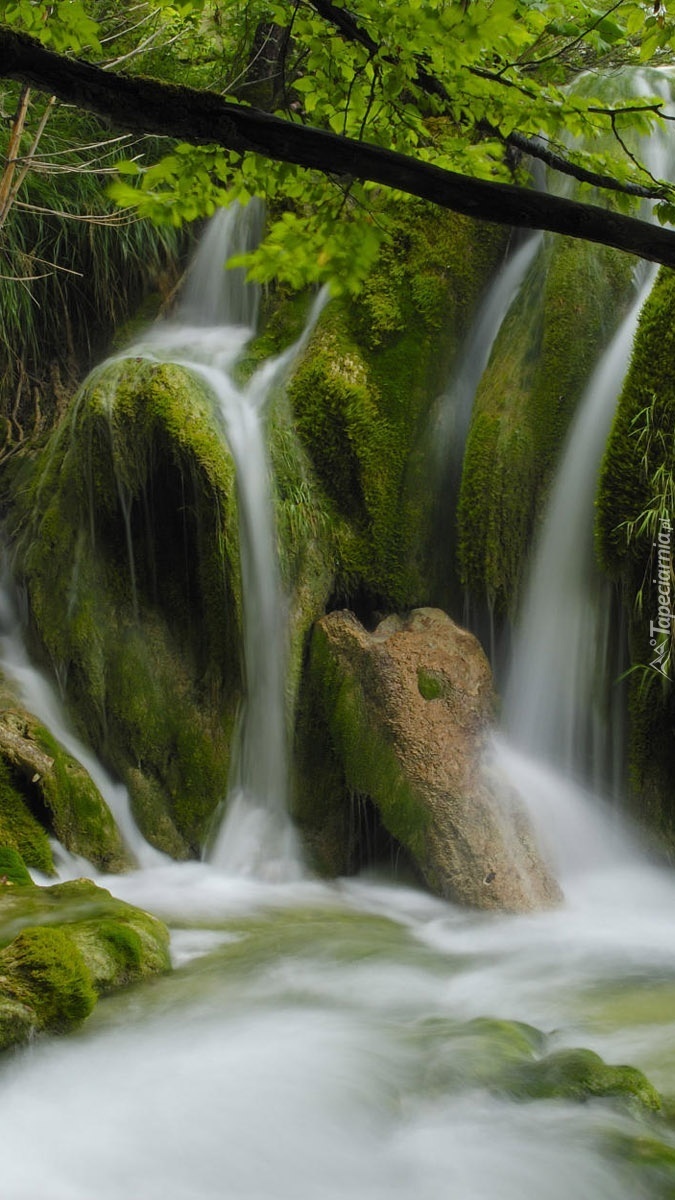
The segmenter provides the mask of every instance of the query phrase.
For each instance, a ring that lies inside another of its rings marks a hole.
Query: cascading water
[[[300,869],[300,851],[286,804],[287,772],[286,741],[286,607],[277,566],[275,532],[264,424],[269,398],[282,383],[315,324],[326,296],[321,293],[313,306],[303,336],[284,353],[264,363],[245,386],[234,380],[234,368],[255,330],[258,307],[258,287],[246,282],[244,271],[222,269],[227,260],[256,244],[262,219],[262,207],[252,202],[245,210],[236,205],[215,215],[189,268],[189,282],[174,318],[124,353],[175,362],[203,381],[214,396],[237,474],[244,637],[245,704],[240,716],[225,814],[208,856],[224,870],[276,877],[294,876]]]
[[[433,437],[433,453],[438,495],[437,538],[439,549],[439,582],[444,593],[456,592],[454,543],[459,491],[464,453],[476,391],[501,327],[542,244],[542,234],[536,233],[529,236],[504,262],[488,289],[467,338],[447,389],[440,400],[439,414]]]
[[[640,311],[653,283],[656,271],[650,270],[627,315],[601,359],[582,398],[565,447],[536,550],[515,640],[505,704],[509,732],[516,744],[573,775],[581,776],[602,791],[613,783],[615,791],[621,776],[621,726],[616,711],[607,708],[607,678],[617,678],[619,665],[612,646],[612,590],[595,565],[593,539],[594,501],[600,464],[629,358]]]
[[[245,702],[240,720],[224,820],[210,848],[209,857],[223,869],[237,873],[263,873],[268,877],[287,877],[300,871],[300,852],[286,805],[287,770],[285,710],[285,673],[286,651],[285,603],[279,577],[265,433],[265,411],[272,394],[279,387],[309,337],[326,297],[323,292],[314,303],[302,338],[281,355],[264,363],[245,386],[236,382],[233,371],[254,331],[259,301],[258,288],[246,282],[243,270],[225,271],[223,265],[229,258],[246,251],[258,239],[263,210],[253,202],[244,211],[235,205],[215,215],[190,266],[188,287],[173,319],[124,353],[177,363],[205,382],[216,403],[236,470],[239,511],[244,647]]]
[[[615,685],[621,669],[619,640],[613,617],[612,588],[596,567],[593,542],[594,502],[601,460],[630,356],[640,312],[656,277],[656,268],[642,269],[633,303],[589,381],[565,445],[538,541],[519,617],[505,697],[506,724],[514,744],[595,789],[600,794],[620,795],[624,772],[623,753],[622,700]],[[674,164],[673,153],[664,135],[656,133],[642,151],[652,175],[664,178]],[[652,72],[638,77],[638,90],[645,96],[658,93],[667,102],[671,99],[668,78]]]

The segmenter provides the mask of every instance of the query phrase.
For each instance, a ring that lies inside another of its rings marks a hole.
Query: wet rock
[[[145,912],[112,897],[109,892],[84,879],[42,888],[28,884],[0,887],[0,1009],[0,1050],[29,1039],[37,1033],[63,1032],[80,1024],[91,1012],[100,996],[170,968],[168,931],[161,921]]]
[[[310,684],[349,792],[368,797],[376,806],[386,830],[409,851],[430,888],[440,896],[481,909],[525,910],[551,906],[561,899],[560,891],[536,846],[527,816],[515,792],[481,762],[484,742],[493,717],[495,700],[489,664],[477,640],[438,609],[417,609],[406,619],[390,616],[369,634],[350,611],[333,612],[316,625],[311,646]]]
[[[0,828],[2,838],[25,856],[30,865],[49,873],[53,870],[46,830],[53,833],[67,850],[84,857],[101,869],[112,872],[124,870],[133,864],[110,810],[84,767],[59,744],[32,714],[16,706],[0,708]]]

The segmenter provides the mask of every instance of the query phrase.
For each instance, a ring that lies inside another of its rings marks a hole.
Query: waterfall
[[[459,492],[464,454],[476,392],[501,327],[542,244],[543,235],[538,232],[530,235],[504,262],[489,286],[467,337],[445,393],[441,396],[438,419],[434,430],[433,467],[437,479],[438,511],[436,524],[439,547],[438,557],[441,587],[444,593],[456,594],[458,587],[455,572],[454,544]]]
[[[612,589],[595,564],[593,540],[594,500],[600,464],[629,359],[640,311],[656,276],[651,268],[629,311],[600,360],[590,380],[569,433],[533,559],[520,616],[506,692],[507,726],[515,743],[573,775],[582,776],[602,791],[609,775],[615,786],[620,776],[621,730],[604,700],[609,666],[618,666],[612,645]]]
[[[123,784],[112,779],[91,749],[84,744],[74,731],[55,687],[31,661],[25,648],[19,613],[6,562],[3,565],[0,580],[0,666],[3,674],[15,684],[27,709],[37,717],[60,743],[86,770],[108,806],[127,846],[140,867],[153,867],[167,862],[167,856],[150,845],[139,832],[132,815],[129,794]],[[55,859],[66,858],[66,852],[60,846],[55,851]]]
[[[239,720],[224,819],[209,851],[212,862],[233,873],[263,873],[270,878],[289,877],[300,869],[300,851],[286,805],[287,769],[285,708],[286,608],[279,574],[265,430],[266,409],[272,395],[283,383],[297,354],[304,348],[327,296],[324,291],[314,302],[302,337],[286,351],[263,364],[245,385],[235,379],[235,367],[256,328],[259,288],[247,283],[243,271],[226,272],[224,262],[254,245],[260,227],[262,207],[252,202],[244,211],[236,205],[215,214],[189,268],[189,283],[173,319],[124,352],[125,357],[132,355],[176,363],[204,382],[214,399],[236,472],[241,556],[245,700]]]
[[[449,385],[441,400],[441,407],[434,439],[434,455],[456,497],[459,486],[463,456],[476,392],[502,324],[542,243],[543,235],[538,232],[529,236],[506,260],[492,281],[482,302],[462,350],[459,362],[455,368]]]
[[[596,567],[593,542],[594,502],[601,460],[628,365],[640,312],[656,277],[656,267],[642,268],[633,304],[598,363],[582,397],[566,441],[534,553],[520,613],[506,689],[507,726],[514,743],[593,787],[597,792],[619,794],[623,775],[623,738],[621,702],[613,704],[608,696],[621,669],[611,586]],[[657,132],[640,149],[650,171],[656,178],[666,176],[674,158],[665,136]],[[669,78],[657,71],[641,71],[637,77],[638,92],[646,97],[655,93],[670,101]]]

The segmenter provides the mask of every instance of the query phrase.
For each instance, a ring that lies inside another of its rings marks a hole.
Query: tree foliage
[[[621,213],[651,201],[661,222],[675,221],[675,191],[670,181],[655,177],[641,158],[637,137],[673,120],[659,75],[640,73],[641,64],[668,65],[675,42],[675,22],[663,3],[521,0],[357,0],[347,6],[340,0],[187,0],[181,3],[153,0],[130,7],[75,0],[53,2],[0,1],[0,23],[28,34],[59,53],[83,57],[113,73],[139,74],[209,90],[236,106],[270,111],[289,125],[310,126],[466,177],[529,187],[532,158],[542,158],[560,179],[573,178],[581,199],[601,201]],[[269,202],[273,216],[265,241],[248,262],[259,280],[281,277],[293,285],[330,278],[356,290],[387,235],[387,190],[378,182],[357,177],[348,170],[313,170],[236,147],[194,144],[186,138],[155,162],[140,151],[126,159],[109,191],[115,202],[159,223],[178,224],[211,214],[218,205],[260,194]]]

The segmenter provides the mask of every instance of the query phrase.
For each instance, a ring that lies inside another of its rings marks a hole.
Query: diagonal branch
[[[194,144],[218,145],[241,154],[249,152],[330,175],[352,177],[381,184],[477,219],[526,228],[540,228],[618,248],[675,267],[675,233],[598,207],[508,185],[469,178],[401,154],[229,102],[213,93],[158,82],[149,78],[114,75],[81,60],[70,59],[46,49],[30,37],[0,27],[0,77],[16,79],[111,120],[120,128],[178,138]]]

